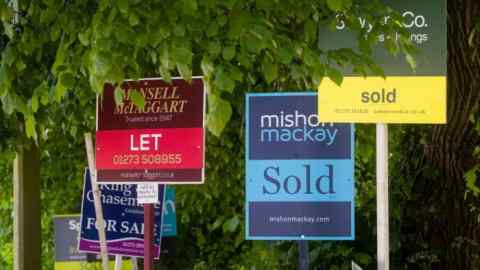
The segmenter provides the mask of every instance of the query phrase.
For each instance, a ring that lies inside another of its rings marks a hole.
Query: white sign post
[[[123,265],[122,256],[118,255],[116,255],[115,258],[115,270],[122,270]]]
[[[388,192],[389,188],[388,171],[388,128],[387,124],[380,123],[376,125],[376,173],[377,207],[377,270],[389,270],[389,197]]]
[[[350,269],[355,270],[362,270],[362,268],[357,264],[353,261],[351,263],[352,268]]]

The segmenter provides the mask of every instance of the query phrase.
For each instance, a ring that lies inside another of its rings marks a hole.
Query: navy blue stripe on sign
[[[287,237],[320,237],[324,236],[333,237],[347,237],[351,236],[351,202],[249,202],[249,235],[252,237],[274,237],[280,235]]]
[[[248,129],[249,143],[249,160],[277,160],[300,159],[351,159],[351,124],[325,123],[320,122],[317,110],[317,95],[284,95],[282,96],[249,96],[247,100],[249,111],[247,112],[249,125]]]

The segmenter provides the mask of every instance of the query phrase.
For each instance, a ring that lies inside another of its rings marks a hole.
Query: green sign
[[[398,38],[398,35],[392,36],[379,35],[377,44],[373,51],[373,59],[385,72],[386,76],[431,76],[446,75],[447,53],[447,0],[384,0],[384,4],[391,7],[402,15],[404,19],[404,26],[410,33],[410,38],[419,50],[419,54],[414,56],[417,64],[416,72],[415,73],[404,59],[402,53],[395,56],[390,55],[384,47],[385,40],[389,38]],[[334,32],[326,28],[321,29],[319,35],[319,47],[322,49],[356,48],[356,34],[352,31],[348,29],[343,21],[339,19]],[[359,17],[358,19],[361,26],[368,32],[372,31],[372,26],[365,18]],[[345,75],[354,75],[351,70],[345,70]],[[384,21],[388,22],[390,18],[386,17]]]

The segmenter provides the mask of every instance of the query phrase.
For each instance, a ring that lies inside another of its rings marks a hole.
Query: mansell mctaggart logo
[[[322,123],[317,116],[317,96],[313,93],[278,93],[276,94],[252,94],[247,97],[247,134],[246,193],[247,239],[269,240],[304,239],[316,240],[327,239],[353,239],[353,128],[352,124]]]
[[[182,113],[187,105],[189,100],[179,95],[179,87],[170,85],[164,86],[157,86],[152,87],[146,86],[140,86],[138,90],[134,88],[125,88],[125,97],[122,104],[120,104],[115,107],[114,114],[141,114],[158,113],[162,114],[177,113]],[[139,91],[145,100],[145,107],[141,111],[131,100],[132,91]]]

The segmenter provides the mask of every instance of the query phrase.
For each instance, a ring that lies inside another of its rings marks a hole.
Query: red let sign
[[[205,89],[201,78],[194,78],[190,84],[181,79],[173,79],[171,85],[160,79],[143,79],[139,81],[127,81],[121,87],[125,91],[123,103],[116,105],[114,99],[114,86],[106,85],[103,97],[97,101],[98,129],[96,136],[96,164],[98,172],[98,181],[104,183],[129,183],[152,182],[168,184],[199,184],[204,182],[204,127]],[[131,101],[132,91],[136,91],[145,97],[145,106],[142,111]]]

